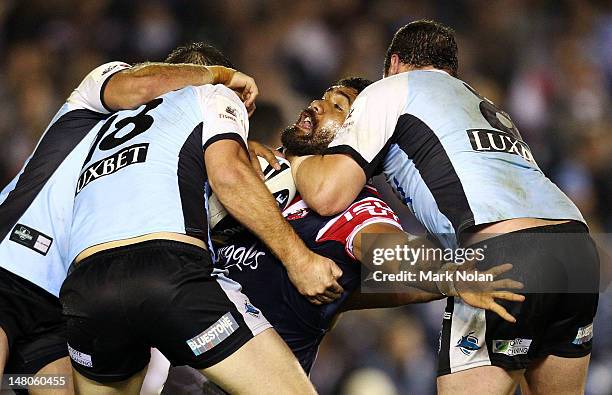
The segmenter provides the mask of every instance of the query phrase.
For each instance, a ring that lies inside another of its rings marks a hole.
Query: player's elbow
[[[159,87],[163,86],[166,77],[162,75],[145,75],[129,74],[127,73],[119,78],[113,78],[109,84],[105,93],[105,100],[108,107],[113,110],[117,110],[134,109],[148,102],[158,96],[159,92]]]
[[[162,74],[158,73],[158,74],[134,77],[132,85],[131,95],[128,95],[130,102],[131,108],[135,108],[150,101],[159,95],[160,91],[159,87],[165,86],[165,80],[168,78]]]
[[[339,213],[346,209],[350,205],[351,201],[345,197],[343,192],[338,190],[332,185],[327,185],[327,183],[323,183],[313,195],[308,199],[306,201],[309,207],[317,212],[320,216],[331,216]]]

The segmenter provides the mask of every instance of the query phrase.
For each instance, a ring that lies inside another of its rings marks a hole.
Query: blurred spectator
[[[257,104],[257,109],[249,121],[250,128],[249,131],[249,138],[263,143],[271,147],[279,147],[281,144],[279,137],[281,130],[286,127],[280,108],[271,102],[259,101]]]

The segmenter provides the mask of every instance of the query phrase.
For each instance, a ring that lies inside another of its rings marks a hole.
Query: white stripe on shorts
[[[215,269],[213,273],[217,281],[232,303],[236,306],[237,310],[241,313],[244,320],[254,337],[255,336],[272,326],[264,316],[262,311],[251,304],[247,296],[241,292],[242,287],[239,283],[231,279],[225,275],[223,270],[219,270]]]
[[[459,298],[454,298],[454,308],[451,320],[451,328],[449,348],[449,357],[451,374],[453,373],[477,367],[491,365],[487,346],[485,340],[486,327],[485,310],[474,308],[466,304]]]

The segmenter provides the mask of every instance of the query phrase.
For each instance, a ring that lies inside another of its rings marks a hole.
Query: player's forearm
[[[441,268],[444,262],[433,259],[426,251],[436,247],[425,238],[411,238],[408,234],[397,229],[393,233],[369,233],[366,244],[361,233],[355,237],[354,250],[355,256],[364,264],[372,270],[387,274],[410,273],[411,279],[409,285],[431,294],[440,295],[439,284],[433,277],[420,276],[424,273],[437,273]],[[444,285],[444,289],[450,288]]]
[[[444,298],[444,296],[438,293],[429,293],[416,288],[411,288],[405,292],[399,293],[362,293],[356,292],[351,295],[346,302],[342,304],[341,311],[360,310],[366,309],[389,308],[404,306],[409,304],[424,303]]]
[[[293,262],[308,251],[303,242],[288,223],[283,218],[273,197],[251,167],[248,162],[241,161],[223,172],[223,177],[219,177],[215,183],[211,177],[211,186],[220,201],[229,213],[265,243],[274,254],[282,261],[285,266]]]
[[[191,85],[195,86],[216,83],[225,83],[230,80],[233,70],[218,66],[205,66],[184,64],[145,63],[123,71],[111,78],[104,92],[104,99],[107,106],[112,110],[129,109],[137,107],[163,94]]]
[[[356,196],[343,187],[342,175],[339,176],[336,168],[325,160],[323,156],[310,156],[306,157],[292,158],[291,162],[295,181],[297,189],[309,208],[324,216],[329,216],[337,214],[348,207],[352,202]]]

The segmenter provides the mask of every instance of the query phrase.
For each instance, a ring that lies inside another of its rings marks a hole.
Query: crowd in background
[[[456,29],[459,48],[459,76],[512,115],[525,141],[529,144],[540,167],[575,201],[595,233],[612,233],[612,111],[612,6],[607,1],[565,0],[448,0],[444,1],[354,0],[206,0],[0,0],[0,188],[17,173],[48,123],[71,91],[92,68],[114,59],[128,62],[161,61],[174,46],[191,41],[206,41],[223,50],[239,69],[255,77],[261,92],[258,109],[251,121],[251,138],[278,145],[280,131],[294,119],[305,104],[322,93],[335,80],[350,74],[379,80],[386,48],[396,29],[415,19],[428,18],[443,22]],[[434,391],[436,358],[443,301],[423,306],[345,314],[322,347],[311,378],[322,393],[367,394],[426,394]],[[587,392],[594,394],[612,394],[612,299],[608,291],[601,300],[598,320],[595,325],[595,344]],[[405,210],[396,206],[408,230],[417,229],[414,221]]]

